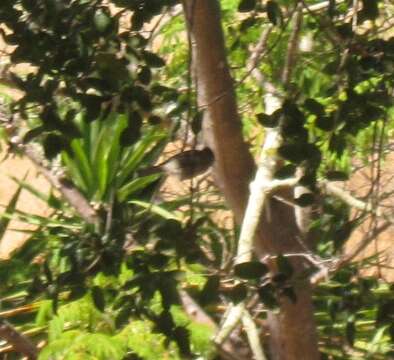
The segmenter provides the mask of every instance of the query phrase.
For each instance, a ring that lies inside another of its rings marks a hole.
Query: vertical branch
[[[194,51],[193,61],[195,65],[199,106],[205,108],[203,128],[205,139],[215,154],[214,177],[229,206],[233,211],[238,224],[242,223],[249,196],[248,187],[255,168],[254,163],[242,135],[242,128],[237,109],[236,99],[225,51],[223,31],[221,27],[220,6],[219,0],[184,0],[184,10],[193,41]],[[314,360],[318,358],[318,353],[310,289],[307,283],[296,289],[298,300],[296,304],[286,301],[281,305],[281,315],[270,318],[270,331],[279,330],[271,344],[271,353],[274,359],[288,360],[295,359]],[[272,215],[270,221],[267,217],[259,216],[255,246],[260,255],[296,251],[299,247],[296,240],[298,232],[294,219],[293,209],[279,202],[269,199],[268,205]],[[268,135],[266,144],[263,150],[265,157],[260,166],[267,161],[257,177],[272,177],[277,165],[278,158],[275,151],[281,142],[280,132],[276,128],[272,135]],[[287,75],[283,78],[290,78],[294,58],[287,60]],[[300,337],[297,329],[300,323],[304,324],[305,336]],[[237,304],[235,312],[242,315],[242,311]],[[248,258],[252,254],[247,248],[245,253]],[[253,246],[253,234],[248,246]],[[294,43],[292,49],[297,49]],[[190,8],[194,4],[193,12]],[[267,194],[263,193],[263,200]]]

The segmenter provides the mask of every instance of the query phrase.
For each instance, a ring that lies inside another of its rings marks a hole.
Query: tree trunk
[[[205,139],[215,154],[214,176],[216,181],[239,224],[241,224],[249,193],[248,187],[255,170],[255,165],[242,136],[241,122],[238,114],[235,94],[226,56],[220,13],[220,6],[218,0],[184,0],[184,10],[193,45],[193,63],[197,82],[199,106],[205,108],[204,122],[203,126]],[[270,354],[272,359],[283,360],[314,360],[319,358],[310,287],[306,282],[296,287],[297,302],[293,304],[286,298],[281,299],[280,315],[270,314],[268,320],[270,331]],[[294,215],[294,209],[280,202],[273,200],[269,204],[270,216],[263,216],[256,238],[256,254],[261,255],[301,251],[296,238],[299,234]],[[301,260],[293,263],[297,273],[305,267]]]

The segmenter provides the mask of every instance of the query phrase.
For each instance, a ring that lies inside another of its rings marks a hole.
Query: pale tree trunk
[[[249,193],[248,187],[255,170],[255,165],[242,136],[241,124],[237,109],[236,99],[226,57],[220,14],[220,6],[218,0],[184,0],[184,11],[193,45],[193,63],[197,84],[199,105],[206,109],[204,119],[204,136],[209,145],[213,148],[215,155],[214,175],[217,182],[235,216],[238,223],[242,221]],[[294,304],[284,298],[280,300],[281,306],[279,315],[270,314],[268,321],[270,332],[270,358],[278,360],[314,360],[319,358],[315,325],[311,297],[312,293],[309,284],[305,282],[296,287],[297,302]],[[263,218],[256,237],[255,248],[258,255],[283,253],[300,251],[300,245],[296,238],[299,234],[294,215],[294,209],[280,202],[272,200],[269,206],[271,215]],[[292,263],[299,272],[303,269],[303,262]]]

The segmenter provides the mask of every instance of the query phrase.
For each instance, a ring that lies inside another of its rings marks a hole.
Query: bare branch
[[[37,169],[52,185],[55,188],[62,194],[65,199],[78,213],[85,221],[91,224],[98,225],[100,221],[96,212],[87,200],[73,184],[60,178],[53,173],[40,159],[33,147],[19,143],[17,144],[14,143],[21,152],[33,162]]]
[[[300,33],[301,32],[303,15],[302,10],[302,6],[300,2],[297,7],[293,22],[294,23],[292,32],[289,40],[285,65],[283,69],[282,76],[282,83],[286,89],[289,84],[296,59],[297,52]]]
[[[18,332],[12,325],[2,318],[0,316],[0,337],[7,341],[12,346],[14,350],[26,356],[31,360],[37,359],[38,351],[35,345],[24,335]]]
[[[217,325],[208,314],[205,313],[205,312],[194,300],[186,291],[180,289],[179,293],[182,304],[187,314],[197,322],[200,323],[207,325],[213,329],[215,330],[217,327]]]
[[[368,246],[371,242],[375,240],[377,236],[388,228],[392,225],[390,222],[384,222],[384,223],[370,231],[359,243],[359,244],[352,249],[349,253],[345,254],[335,261],[330,268],[324,268],[319,271],[311,277],[311,284],[316,285],[323,280],[328,278],[329,275],[336,272],[348,264]]]
[[[98,227],[100,220],[96,212],[85,197],[80,192],[71,182],[63,179],[61,175],[56,175],[48,165],[47,165],[42,157],[34,147],[30,144],[24,144],[22,140],[18,135],[18,127],[15,123],[16,120],[8,114],[6,110],[2,107],[0,107],[0,121],[3,122],[6,129],[10,137],[10,146],[14,148],[30,159],[40,173],[62,194],[65,199],[78,213],[85,221]]]
[[[245,307],[244,302],[241,302],[236,305],[231,305],[224,317],[224,321],[220,329],[214,338],[214,342],[218,345],[222,344],[231,333],[234,329],[239,323],[242,318]]]
[[[242,322],[244,326],[245,331],[248,337],[249,343],[254,356],[254,359],[259,360],[265,360],[267,359],[263,351],[263,348],[260,339],[258,330],[254,321],[249,312],[245,309],[242,316]]]
[[[351,195],[350,193],[345,190],[338,187],[334,184],[330,182],[326,181],[321,181],[319,184],[326,192],[334,196],[343,201],[350,206],[356,209],[367,212],[373,213],[375,216],[384,218],[388,222],[393,225],[394,223],[394,214],[384,214],[381,207],[373,208],[375,207],[371,204],[360,200]]]

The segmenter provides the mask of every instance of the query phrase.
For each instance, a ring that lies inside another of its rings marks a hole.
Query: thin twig
[[[328,193],[334,196],[343,201],[350,206],[354,208],[362,211],[369,212],[373,213],[375,216],[384,218],[390,224],[394,225],[394,214],[384,214],[380,206],[376,208],[370,203],[365,202],[358,199],[353,196],[348,192],[340,188],[334,184],[330,182],[324,180],[319,182],[320,187],[324,189]]]
[[[366,248],[371,242],[375,240],[378,235],[387,229],[392,225],[390,222],[384,222],[383,224],[375,228],[371,231],[361,240],[357,246],[352,249],[349,253],[345,254],[340,258],[332,264],[331,268],[325,268],[321,270],[314,274],[311,278],[311,284],[316,285],[322,281],[322,280],[327,279],[328,275],[336,272],[348,264]]]
[[[294,69],[299,41],[300,32],[301,32],[303,16],[302,7],[301,2],[297,7],[296,12],[294,18],[294,26],[289,40],[285,65],[283,69],[282,76],[282,83],[285,88],[287,88],[290,82],[291,77],[293,69]]]

